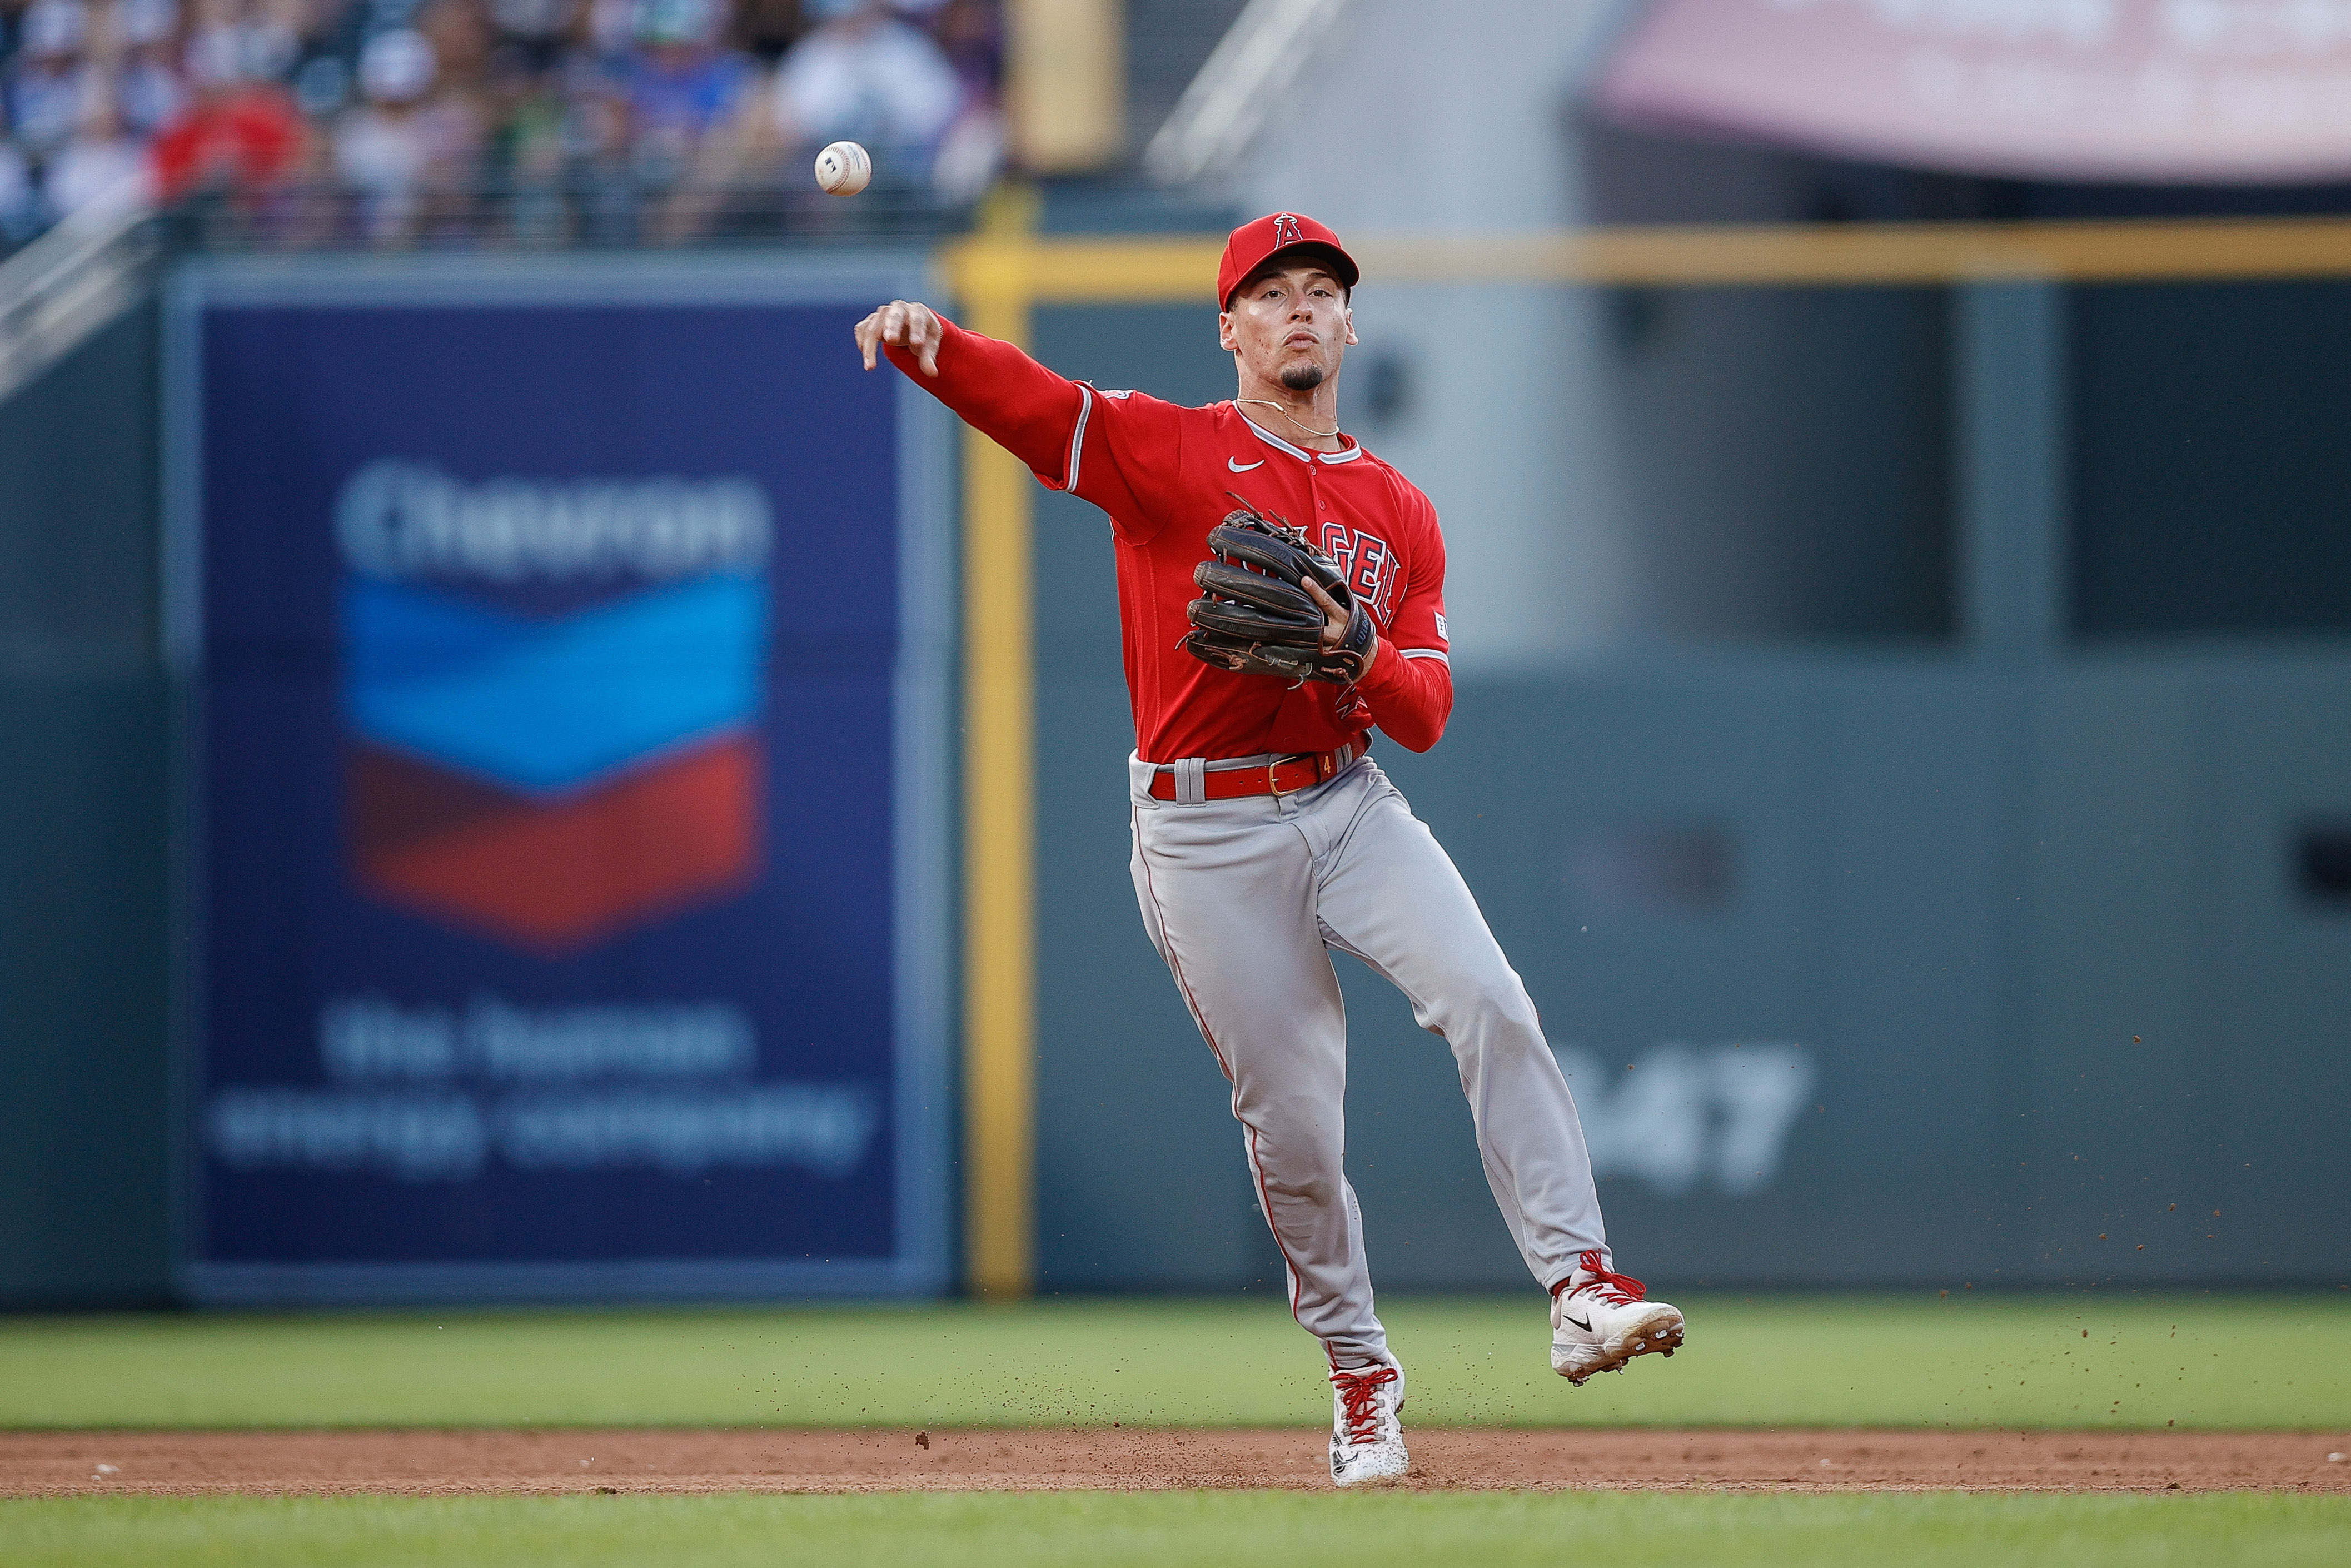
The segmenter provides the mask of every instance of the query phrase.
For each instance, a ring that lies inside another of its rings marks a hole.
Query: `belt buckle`
[[[1280,787],[1275,769],[1288,761],[1302,759],[1304,753],[1280,757],[1267,765],[1270,793],[1277,800],[1303,791],[1320,781],[1319,778],[1311,782],[1290,790],[1284,790]]]

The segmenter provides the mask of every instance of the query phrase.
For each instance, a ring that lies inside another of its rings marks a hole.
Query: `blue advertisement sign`
[[[850,329],[870,304],[921,287],[915,265],[576,262],[525,266],[203,267],[177,281],[171,327],[176,507],[168,639],[184,679],[183,1288],[203,1301],[935,1291],[945,1284],[946,444],[936,412],[898,377],[862,372]]]

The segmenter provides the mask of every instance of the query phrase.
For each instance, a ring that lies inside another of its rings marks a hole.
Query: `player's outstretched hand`
[[[941,320],[930,308],[919,302],[894,300],[874,311],[858,324],[855,333],[866,371],[875,369],[882,346],[898,346],[913,352],[925,375],[937,375],[936,358],[945,335]]]

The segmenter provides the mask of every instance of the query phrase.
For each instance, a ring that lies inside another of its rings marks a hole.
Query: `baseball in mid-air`
[[[824,147],[816,157],[814,167],[817,183],[825,192],[837,196],[854,195],[867,187],[872,173],[872,160],[865,148],[852,141],[838,141]]]

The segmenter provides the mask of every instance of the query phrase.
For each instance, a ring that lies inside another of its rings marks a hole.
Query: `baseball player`
[[[1437,742],[1452,705],[1443,595],[1445,549],[1434,507],[1416,486],[1340,430],[1335,396],[1360,270],[1332,232],[1310,218],[1283,212],[1235,229],[1218,268],[1219,340],[1238,371],[1235,399],[1196,409],[1062,379],[1009,345],[958,328],[922,304],[893,300],[855,329],[866,367],[891,362],[1027,465],[1046,486],[1076,494],[1107,512],[1114,533],[1126,671],[1137,734],[1130,760],[1134,880],[1144,925],[1231,1089],[1253,1184],[1284,1261],[1293,1316],[1324,1345],[1335,1396],[1330,1471],[1341,1486],[1397,1479],[1409,1465],[1399,1419],[1405,1381],[1375,1312],[1357,1200],[1343,1172],[1345,1020],[1331,951],[1353,954],[1396,986],[1455,1055],[1490,1188],[1529,1269],[1552,1294],[1552,1367],[1573,1383],[1683,1343],[1683,1314],[1614,1270],[1575,1106],[1527,994],[1449,858],[1369,754],[1373,729],[1416,752]]]

